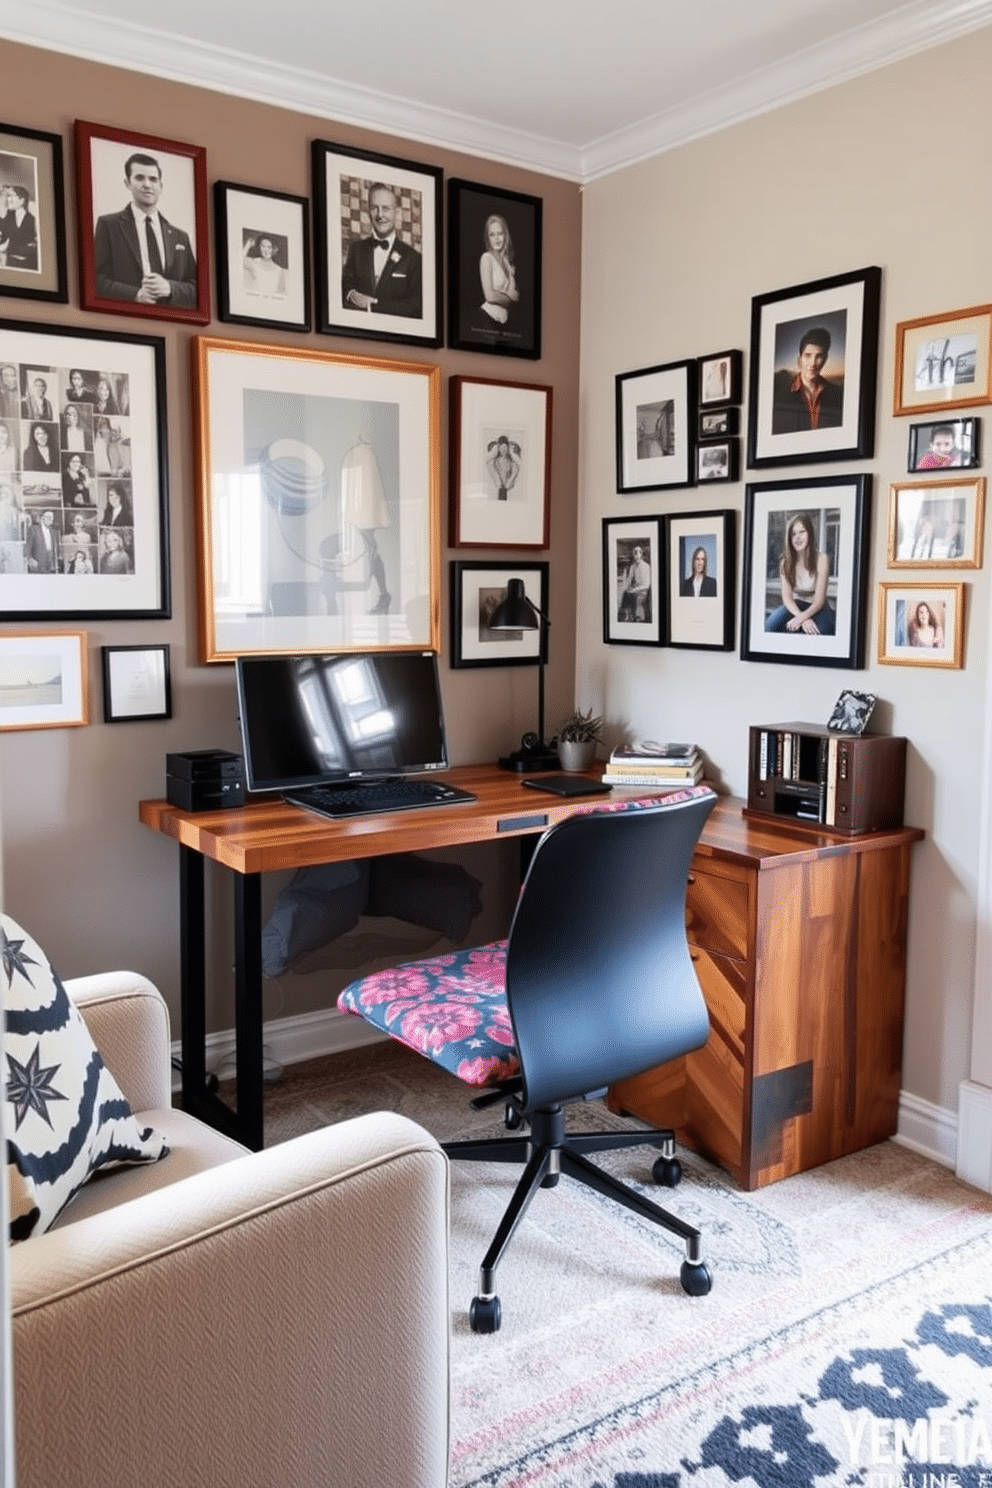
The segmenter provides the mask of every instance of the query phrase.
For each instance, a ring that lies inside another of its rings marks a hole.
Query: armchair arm
[[[134,1111],[165,1108],[171,1104],[171,1040],[168,1008],[157,988],[145,977],[130,971],[115,971],[65,980],[65,987],[70,997],[78,1006],[109,1070],[117,1081]]]
[[[443,1488],[446,1479],[448,1379],[447,1160],[434,1139],[406,1118],[382,1113],[339,1124],[252,1155],[10,1249],[18,1481],[27,1488],[57,1481],[64,1488],[172,1488],[183,1483],[280,1488],[323,1482],[346,1488]]]

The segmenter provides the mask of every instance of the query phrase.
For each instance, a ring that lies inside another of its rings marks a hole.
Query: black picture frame
[[[172,715],[170,648],[168,644],[145,645],[135,644],[101,647],[104,707],[104,722],[112,723],[170,719]]]
[[[311,322],[310,222],[308,198],[258,187],[219,180],[214,183],[215,257],[219,319],[225,322],[278,329],[310,331]]]
[[[740,658],[744,660],[852,669],[864,667],[872,477],[867,473],[749,483],[745,489],[744,540]],[[811,526],[818,553],[827,555],[827,598],[832,630],[814,634],[781,628],[790,622],[781,612],[785,608],[780,563],[786,537],[796,524],[807,526],[807,545]]]
[[[535,666],[548,660],[548,625],[542,624],[527,631],[489,631],[485,619],[505,597],[509,578],[523,579],[526,597],[545,615],[549,614],[549,561],[493,562],[482,560],[452,560],[449,565],[451,620],[450,666],[455,669],[511,666]]]
[[[711,409],[740,404],[742,399],[743,377],[743,353],[738,348],[698,357],[698,400],[700,409]]]
[[[740,431],[740,409],[735,406],[727,406],[716,409],[701,409],[698,416],[698,425],[697,436],[699,441],[716,440],[737,436]]]
[[[206,152],[203,147],[78,120],[75,124],[80,300],[83,309],[205,325],[211,318]],[[161,273],[171,283],[171,294],[150,303],[136,298],[143,293],[143,261],[148,252],[140,246],[127,195],[126,165],[134,155],[147,156],[157,164],[163,192],[159,198],[163,261]]]
[[[616,453],[617,491],[622,494],[694,485],[696,480],[695,451],[697,419],[697,363],[693,358],[618,374],[615,383]]]
[[[881,268],[872,266],[757,296],[752,301],[747,463],[751,469],[870,457],[874,454]],[[828,341],[816,428],[811,427],[807,401],[793,385],[798,379],[800,349],[806,337],[826,330]],[[839,382],[836,368],[838,360],[844,372]]]
[[[3,573],[3,617],[30,620],[169,618],[170,592],[165,340],[86,327],[0,321],[5,360],[0,363],[0,421],[7,429],[6,445],[14,448],[16,469],[0,477],[0,567]],[[34,452],[40,444],[49,452],[47,461]]]
[[[542,252],[543,198],[457,178],[448,180],[448,314],[447,343],[450,348],[538,360],[541,355],[542,323]],[[500,218],[510,247],[489,240],[489,223],[494,216]]]
[[[664,553],[666,604],[665,644],[676,649],[727,651],[733,649],[736,601],[736,511],[731,509],[668,513],[664,519]],[[696,573],[696,555],[702,552],[698,584],[693,581]]]
[[[68,303],[63,168],[63,144],[61,136],[12,124],[0,123],[0,179],[9,189],[16,188],[23,204],[23,192],[27,192],[26,214],[19,225],[21,244],[12,254],[8,246],[7,261],[0,268],[0,295],[58,303]],[[0,229],[0,238],[9,237],[10,228]]]
[[[312,188],[316,271],[317,329],[322,333],[427,347],[442,345],[442,171],[438,167],[317,138],[311,144]],[[358,302],[376,288],[370,199],[377,186],[392,192],[395,210],[391,251],[380,268],[378,299],[389,305],[383,311]]]
[[[605,644],[659,646],[664,644],[666,604],[662,517],[658,514],[638,517],[609,517],[602,519],[602,574],[603,640]],[[636,572],[635,565],[647,565],[647,575]]]
[[[721,440],[712,440],[698,443],[696,447],[696,484],[707,485],[718,483],[736,482],[739,478],[739,440],[734,437]]]
[[[947,417],[910,425],[907,452],[907,469],[910,473],[979,467],[981,462],[980,451],[981,420],[976,417],[959,418]],[[937,450],[930,449],[938,439],[942,442]],[[948,454],[952,456],[949,460],[943,457]]]

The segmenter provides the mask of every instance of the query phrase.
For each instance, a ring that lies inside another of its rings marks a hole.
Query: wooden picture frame
[[[752,302],[747,466],[757,468],[872,457],[874,450],[881,269],[873,266],[757,296]],[[802,374],[817,386],[815,427],[808,397],[803,393]]]
[[[169,719],[172,715],[170,664],[170,646],[164,645],[137,645],[105,646],[101,648],[104,697],[104,721],[108,723]]]
[[[450,379],[450,543],[452,547],[547,548],[549,540],[552,415],[553,390],[551,386],[455,376]]]
[[[896,416],[987,404],[992,402],[992,303],[948,313],[931,315],[897,323],[893,411]]]
[[[655,515],[636,518],[602,518],[603,610],[603,639],[605,644],[660,646],[664,644],[665,608],[665,579],[662,516]]]
[[[448,180],[448,347],[496,355],[540,359],[542,337],[542,239],[543,205],[542,198],[456,178]]]
[[[866,473],[748,484],[745,489],[743,588],[740,655],[745,660],[854,669],[864,666],[865,623],[869,552],[871,475]],[[801,612],[814,609],[816,590],[807,599],[798,574],[790,596],[783,583],[782,562],[786,551],[798,552],[799,543],[790,536],[801,529],[806,532],[805,551],[816,548],[815,573],[826,577],[825,605],[810,618],[815,629],[803,628]],[[792,615],[789,599],[799,599],[800,617]]]
[[[674,648],[725,651],[733,649],[736,600],[736,511],[726,510],[666,514],[664,521],[665,587],[667,595],[666,644]]]
[[[890,484],[887,561],[891,568],[972,569],[981,567],[983,553],[986,476],[935,481],[898,482]]]
[[[206,154],[202,147],[77,120],[75,126],[76,173],[81,304],[83,309],[205,325],[211,319]],[[155,209],[159,214],[159,229],[154,250],[140,240],[134,209]]]
[[[523,579],[526,597],[546,616],[549,612],[549,563],[545,561],[524,561],[516,564],[473,560],[451,560],[450,567],[451,637],[450,664],[454,669],[505,666],[529,666],[548,661],[548,625],[542,623],[531,630],[511,631],[493,631],[488,628],[488,618],[506,595],[509,578]]]
[[[616,473],[618,493],[623,494],[693,485],[695,481],[696,383],[697,369],[695,360],[684,360],[616,375]]]
[[[0,321],[5,360],[0,365],[0,548],[4,613],[22,620],[98,618],[158,619],[170,616],[167,449],[164,340],[82,327]]]
[[[304,197],[218,180],[214,184],[216,263],[218,317],[226,322],[271,328],[310,331],[311,325],[309,201]]]
[[[907,470],[911,473],[947,469],[976,468],[980,463],[980,442],[981,420],[976,417],[946,419],[910,425],[907,450]]]
[[[442,169],[365,149],[317,139],[311,145],[318,330],[329,334],[436,348],[442,344]],[[383,233],[389,246],[378,260],[372,238]]]
[[[16,125],[0,123],[0,178],[13,200],[1,204],[0,216],[14,215],[1,235],[8,243],[4,262],[0,267],[0,294],[56,303],[68,302],[63,164],[63,144],[61,136]]]
[[[194,407],[197,441],[198,570],[201,660],[229,661],[241,654],[317,653],[341,650],[440,649],[440,368],[433,364],[387,360],[202,336],[193,342]]]
[[[698,357],[698,403],[700,409],[712,409],[740,404],[742,397],[743,373],[743,353],[738,349],[734,349]]]
[[[84,726],[89,720],[87,637],[85,632],[62,632],[45,634],[10,631],[0,635],[0,731]]]
[[[961,669],[963,665],[964,612],[964,583],[907,584],[883,582],[879,584],[878,663],[883,664]]]

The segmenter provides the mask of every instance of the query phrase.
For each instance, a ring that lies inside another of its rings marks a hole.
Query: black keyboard
[[[358,785],[317,785],[282,794],[287,802],[332,818],[344,818],[475,801],[476,796],[443,782],[419,778],[411,779],[393,779]]]

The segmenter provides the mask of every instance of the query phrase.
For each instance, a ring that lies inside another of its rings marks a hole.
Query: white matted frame
[[[992,303],[948,313],[932,315],[898,323],[896,329],[896,361],[893,413],[897,415],[944,411],[948,409],[992,403]]]
[[[658,514],[636,518],[604,518],[602,524],[603,604],[603,641],[608,644],[660,646],[664,642],[665,596],[662,519]]]
[[[200,638],[203,661],[228,661],[240,654],[326,652],[337,650],[439,649],[440,369],[433,365],[198,337],[193,344],[194,399],[198,440]]]
[[[893,568],[976,569],[982,564],[986,478],[982,476],[934,481],[899,482],[890,484],[887,562]]]
[[[46,634],[11,632],[0,636],[0,731],[81,726],[89,722],[86,632],[63,632]]]
[[[963,665],[964,616],[964,583],[903,584],[882,582],[879,586],[878,661],[884,664],[960,669]]]
[[[694,360],[676,362],[616,375],[616,468],[617,490],[622,494],[695,484],[694,448],[697,419],[697,364]]]
[[[452,547],[546,548],[549,542],[552,387],[455,376],[450,379],[450,542]]]
[[[736,557],[735,541],[736,511],[728,509],[667,515],[664,522],[667,605],[666,643],[675,648],[715,650],[731,650],[734,644]]]
[[[107,723],[171,718],[170,648],[167,644],[155,645],[103,646],[101,650],[104,691],[104,719]]]
[[[222,181],[214,182],[218,316],[226,322],[309,331],[311,326],[310,279],[309,201],[304,197]]]
[[[515,631],[489,630],[489,618],[505,597],[510,578],[522,579],[526,596],[543,615],[549,614],[549,565],[547,561],[523,562],[517,564],[491,563],[480,560],[457,560],[450,563],[451,631],[450,664],[454,668],[537,665],[539,660],[548,661],[548,624],[536,625],[534,629]]]

